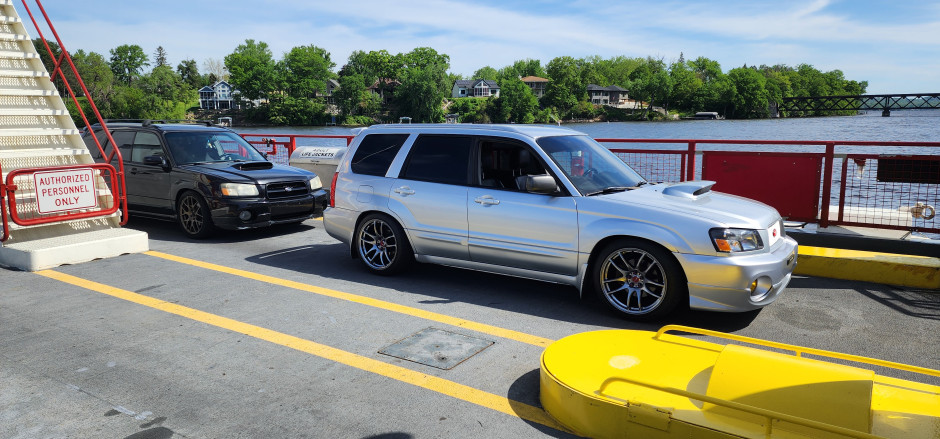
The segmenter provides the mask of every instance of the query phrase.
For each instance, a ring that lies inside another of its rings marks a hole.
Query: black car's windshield
[[[626,190],[646,183],[645,179],[606,148],[587,136],[554,136],[541,138],[536,141],[540,146],[550,157],[582,195],[592,195],[616,192]]]
[[[230,161],[266,161],[264,157],[246,141],[235,133],[223,131],[213,132],[171,132],[165,134],[171,155],[177,164],[208,163]]]

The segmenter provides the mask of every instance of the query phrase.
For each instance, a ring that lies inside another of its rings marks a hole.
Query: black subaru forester
[[[216,228],[233,230],[300,222],[321,214],[329,199],[318,176],[310,171],[272,163],[234,131],[207,123],[169,123],[145,120],[136,122],[105,122],[124,162],[128,210],[137,215],[176,221],[187,236],[194,238],[208,237]],[[97,162],[108,162],[101,154],[92,136],[93,131],[107,155],[111,155],[113,146],[98,123],[83,132],[84,142]]]

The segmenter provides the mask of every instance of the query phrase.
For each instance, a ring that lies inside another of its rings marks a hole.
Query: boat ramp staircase
[[[0,266],[32,271],[149,250],[147,233],[120,227],[126,219],[126,209],[122,209],[123,174],[110,165],[95,163],[40,57],[11,0],[0,0],[0,207],[3,230],[0,234]],[[32,15],[24,0],[23,6]]]

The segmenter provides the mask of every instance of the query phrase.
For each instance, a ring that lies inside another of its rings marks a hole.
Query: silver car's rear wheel
[[[376,214],[367,217],[360,223],[356,235],[356,245],[359,258],[370,271],[379,274],[392,274],[400,271],[410,264],[413,256],[403,230],[395,221],[384,215]]]
[[[686,290],[681,269],[676,261],[665,251],[646,242],[630,240],[620,240],[607,245],[602,251],[595,265],[594,273],[596,292],[611,309],[628,318],[636,320],[646,320],[658,318],[673,310]]]

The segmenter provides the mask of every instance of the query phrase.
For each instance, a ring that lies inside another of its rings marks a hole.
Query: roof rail
[[[139,123],[143,126],[150,126],[157,123],[162,124],[176,123],[181,124],[198,124],[213,127],[215,124],[210,120],[175,119],[162,119],[158,120],[146,119],[106,119],[104,123]]]

